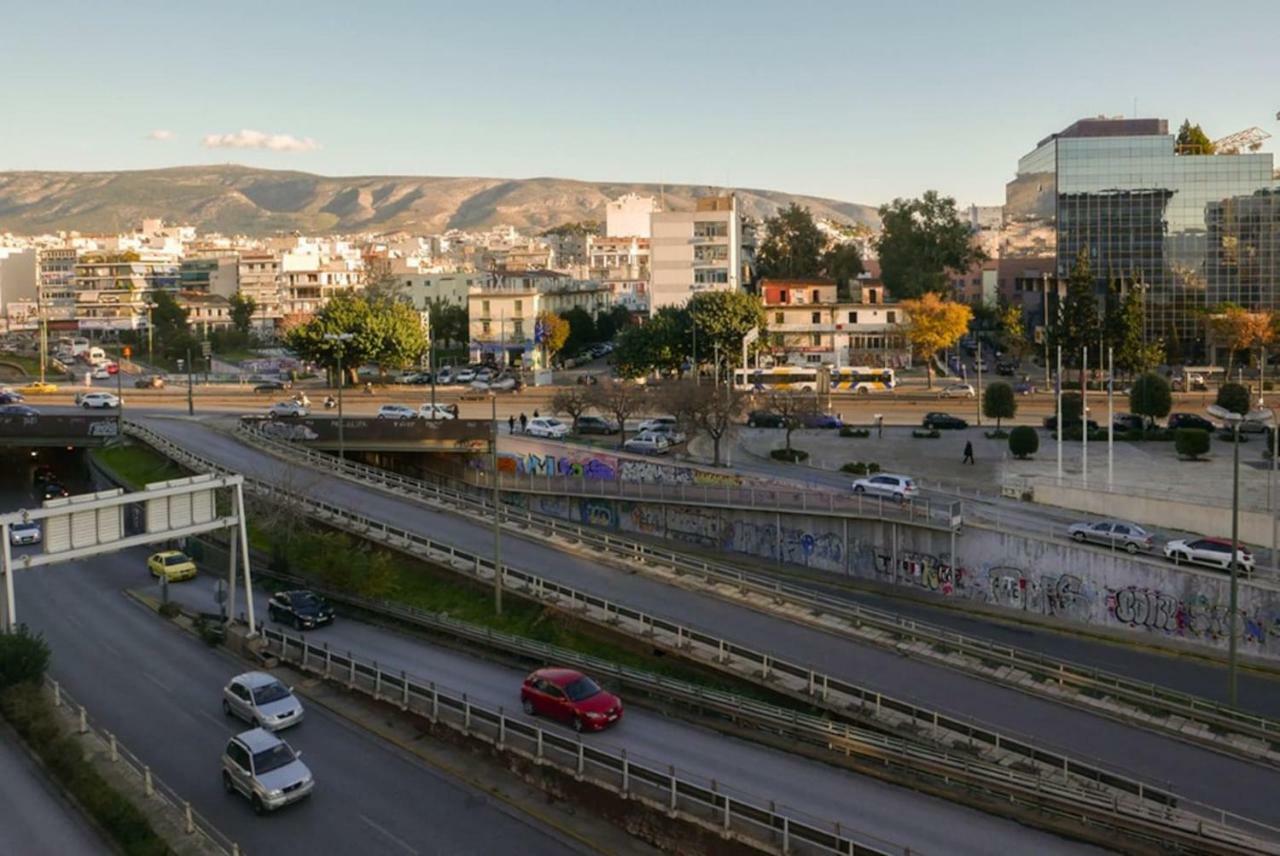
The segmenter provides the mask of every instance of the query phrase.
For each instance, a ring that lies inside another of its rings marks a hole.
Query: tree
[[[428,311],[432,336],[438,341],[446,343],[446,345],[459,344],[469,341],[469,318],[467,310],[463,307],[451,304],[439,297],[431,299],[428,305]]]
[[[1015,427],[1010,431],[1008,441],[1010,451],[1017,459],[1025,459],[1036,452],[1039,446],[1038,432],[1031,426],[1021,425]]]
[[[1027,335],[1024,312],[1020,305],[1007,304],[999,307],[996,312],[996,326],[1000,345],[1003,351],[1019,361],[1031,350],[1031,343]]]
[[[613,417],[619,427],[619,447],[625,443],[626,435],[626,420],[641,408],[645,401],[645,388],[631,381],[617,380],[606,378],[595,385],[587,387],[587,400],[592,407]]]
[[[230,298],[230,315],[234,328],[242,334],[247,335],[250,331],[253,315],[257,307],[256,301],[251,297],[238,292]]]
[[[544,350],[545,362],[549,365],[554,356],[562,349],[569,336],[570,330],[570,325],[564,318],[548,310],[544,310],[538,313],[536,323],[539,333],[539,342]]]
[[[709,291],[696,294],[687,302],[686,310],[691,324],[697,327],[697,363],[703,363],[718,350],[721,363],[731,367],[740,364],[743,338],[751,330],[763,330],[765,319],[763,303],[759,297],[742,292]]]
[[[660,307],[647,324],[625,328],[620,336],[613,354],[613,362],[621,376],[634,378],[657,372],[665,374],[681,374],[690,354],[691,340],[691,322],[687,311],[676,307]]]
[[[757,273],[762,277],[793,279],[815,277],[819,273],[823,249],[826,243],[826,238],[816,225],[808,208],[803,208],[793,202],[774,216],[765,219],[764,226],[766,235],[756,254]]]
[[[820,274],[837,282],[838,288],[846,300],[852,297],[849,293],[849,284],[865,271],[859,247],[854,241],[837,244],[826,251],[821,257],[819,269]]]
[[[1200,429],[1179,428],[1175,430],[1175,450],[1181,456],[1196,460],[1208,452],[1210,447],[1210,435],[1208,431]]]
[[[405,283],[392,272],[390,259],[382,256],[370,256],[365,258],[365,267],[361,278],[365,297],[372,301],[399,302],[403,294]]]
[[[1116,312],[1118,316],[1114,324],[1114,336],[1111,340],[1116,348],[1114,353],[1115,365],[1121,372],[1132,374],[1149,371],[1161,362],[1163,348],[1160,342],[1148,343],[1145,338],[1145,303],[1143,297],[1144,286],[1138,282],[1127,288],[1118,302]]]
[[[928,387],[932,389],[932,362],[937,353],[956,344],[967,330],[972,317],[970,306],[941,299],[936,293],[928,292],[919,298],[904,300],[900,304],[907,316],[904,332],[915,353],[926,365]]]
[[[560,316],[568,326],[568,334],[563,344],[562,349],[566,354],[575,355],[597,340],[596,324],[588,312],[580,307],[574,307]]]
[[[985,254],[973,244],[970,226],[959,218],[954,198],[943,197],[931,189],[919,199],[898,199],[879,208],[882,230],[876,244],[880,260],[883,282],[890,293],[899,299],[920,297],[929,292],[941,295],[949,292],[948,271],[964,271],[985,258]]]
[[[1169,383],[1165,378],[1157,374],[1148,372],[1138,377],[1130,388],[1129,399],[1129,406],[1132,413],[1154,420],[1166,417],[1172,408],[1172,397]]]
[[[983,415],[997,420],[997,431],[1000,431],[1000,423],[1003,418],[1014,418],[1017,408],[1016,398],[1012,387],[1006,382],[993,382],[986,387],[983,393]]]
[[[19,624],[13,630],[0,634],[0,691],[21,684],[38,684],[44,675],[50,659],[50,649],[41,634],[31,632],[25,624]]]
[[[307,322],[292,328],[286,335],[286,344],[303,358],[335,370],[340,354],[345,372],[353,383],[359,365],[372,362],[383,368],[401,368],[417,361],[426,352],[427,342],[419,314],[409,305],[382,300],[372,301],[363,294],[343,294],[333,298]],[[324,335],[350,333],[353,338],[343,341],[326,339]]]
[[[572,421],[572,431],[576,433],[579,417],[591,407],[591,400],[588,394],[588,387],[574,386],[558,387],[550,402],[550,408],[553,413],[568,415]]]
[[[789,454],[792,450],[791,440],[793,431],[805,425],[807,421],[821,413],[816,394],[807,392],[774,391],[767,395],[764,408],[766,412],[778,417],[785,431],[785,448]]]
[[[1061,402],[1062,424],[1066,427],[1080,424],[1083,420],[1083,400],[1080,393],[1062,393]]]
[[[1215,341],[1225,346],[1228,350],[1227,379],[1231,376],[1237,352],[1246,351],[1256,346],[1262,347],[1271,341],[1274,334],[1273,320],[1269,312],[1250,312],[1240,306],[1233,304],[1223,304],[1218,308],[1218,312],[1209,318],[1209,328]]]
[[[726,382],[713,389],[697,385],[690,380],[682,379],[662,384],[658,389],[659,398],[666,409],[693,432],[704,434],[713,441],[713,465],[720,466],[721,441],[734,426],[744,407],[746,396]]]
[[[149,318],[156,350],[172,359],[185,358],[186,349],[194,346],[195,340],[191,333],[188,321],[188,311],[178,304],[172,293],[164,290],[156,290],[149,293],[149,299],[152,305]]]
[[[1199,124],[1192,125],[1189,119],[1185,119],[1177,134],[1175,145],[1176,154],[1205,155],[1214,154],[1215,148],[1212,142]]]
[[[1054,347],[1062,347],[1062,356],[1067,365],[1079,367],[1081,388],[1084,388],[1085,381],[1082,355],[1083,349],[1096,343],[1099,323],[1097,302],[1093,287],[1093,279],[1087,246],[1081,246],[1068,278],[1067,289],[1059,309],[1057,322],[1051,330]]]
[[[1251,403],[1249,391],[1246,387],[1238,383],[1228,383],[1223,384],[1218,390],[1216,404],[1220,407],[1237,414],[1244,415],[1249,412]]]

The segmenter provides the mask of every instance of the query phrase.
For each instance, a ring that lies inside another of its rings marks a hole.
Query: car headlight
[[[593,719],[601,719],[605,718],[605,714],[598,712],[590,712],[586,714],[588,718]]]
[[[283,791],[280,789],[273,789],[268,792],[268,797],[279,797],[283,796]]]

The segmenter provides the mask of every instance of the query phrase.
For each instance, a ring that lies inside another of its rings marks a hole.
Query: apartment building
[[[651,235],[651,216],[660,209],[654,197],[643,197],[630,192],[606,204],[606,225],[605,236],[611,238],[624,238],[631,237],[648,239]]]
[[[77,331],[75,286],[76,278],[76,265],[81,251],[73,247],[40,248],[37,257],[37,298],[49,329],[68,331]]]
[[[470,355],[473,362],[486,362],[530,368],[539,364],[535,338],[537,317],[542,308],[542,293],[523,283],[524,279],[513,279],[506,284],[473,288],[468,297]]]
[[[649,311],[653,312],[664,306],[681,306],[694,294],[704,291],[717,290],[733,291],[741,289],[750,278],[749,268],[754,249],[754,235],[744,222],[735,195],[699,198],[694,211],[654,212],[651,219]]]
[[[900,327],[906,320],[905,313],[894,302],[886,303],[883,285],[875,280],[858,280],[852,286],[852,299],[845,301],[838,300],[837,285],[833,280],[815,279],[761,280],[760,287],[765,309],[768,334],[767,349],[775,364],[824,364],[832,366],[860,365],[901,367],[910,364],[910,352]]]
[[[424,310],[437,301],[447,305],[466,307],[471,289],[484,287],[490,277],[486,274],[477,272],[453,272],[451,273],[430,273],[424,274],[412,273],[400,276],[404,283],[403,297],[417,309]]]
[[[240,252],[238,257],[237,278],[239,292],[254,302],[255,306],[253,325],[258,332],[265,333],[273,330],[279,325],[284,313],[284,299],[282,283],[280,258],[275,253],[258,251]]]
[[[38,322],[37,297],[37,250],[30,248],[0,247],[0,329],[34,329]]]
[[[187,311],[188,325],[202,336],[206,336],[210,331],[229,328],[233,323],[230,312],[230,301],[224,295],[199,292],[181,292],[176,297],[177,304]]]
[[[281,258],[282,311],[284,315],[309,316],[321,308],[333,297],[358,289],[362,284],[363,267],[359,261],[343,257],[333,257],[316,253],[284,253]]]
[[[148,293],[160,290],[177,292],[179,283],[179,263],[167,255],[154,256],[132,252],[121,254],[92,253],[83,255],[75,266],[75,312],[80,331],[93,333],[145,329],[147,321]]]
[[[227,300],[237,292],[239,285],[239,259],[234,252],[219,251],[218,255],[211,255],[182,259],[179,269],[179,289],[184,292],[218,295]]]

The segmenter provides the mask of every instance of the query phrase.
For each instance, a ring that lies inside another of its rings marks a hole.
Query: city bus
[[[764,392],[778,390],[827,392],[829,387],[831,392],[850,392],[861,394],[894,390],[896,382],[894,371],[888,368],[856,367],[843,367],[832,369],[797,366],[779,366],[774,368],[738,369],[734,372],[734,387],[742,391]]]

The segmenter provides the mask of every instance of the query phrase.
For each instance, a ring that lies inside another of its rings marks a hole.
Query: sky
[[[290,2],[286,0],[110,3],[7,0],[0,22],[0,170],[111,170],[226,162],[337,175],[446,175],[666,182],[770,189],[875,204],[936,189],[964,203],[999,204],[1019,157],[1043,137],[1085,116],[1138,114],[1199,122],[1213,139],[1255,125],[1280,138],[1280,1],[1237,0],[1228,4],[1077,0],[1071,3],[999,2],[660,0],[627,3],[577,2]]]

